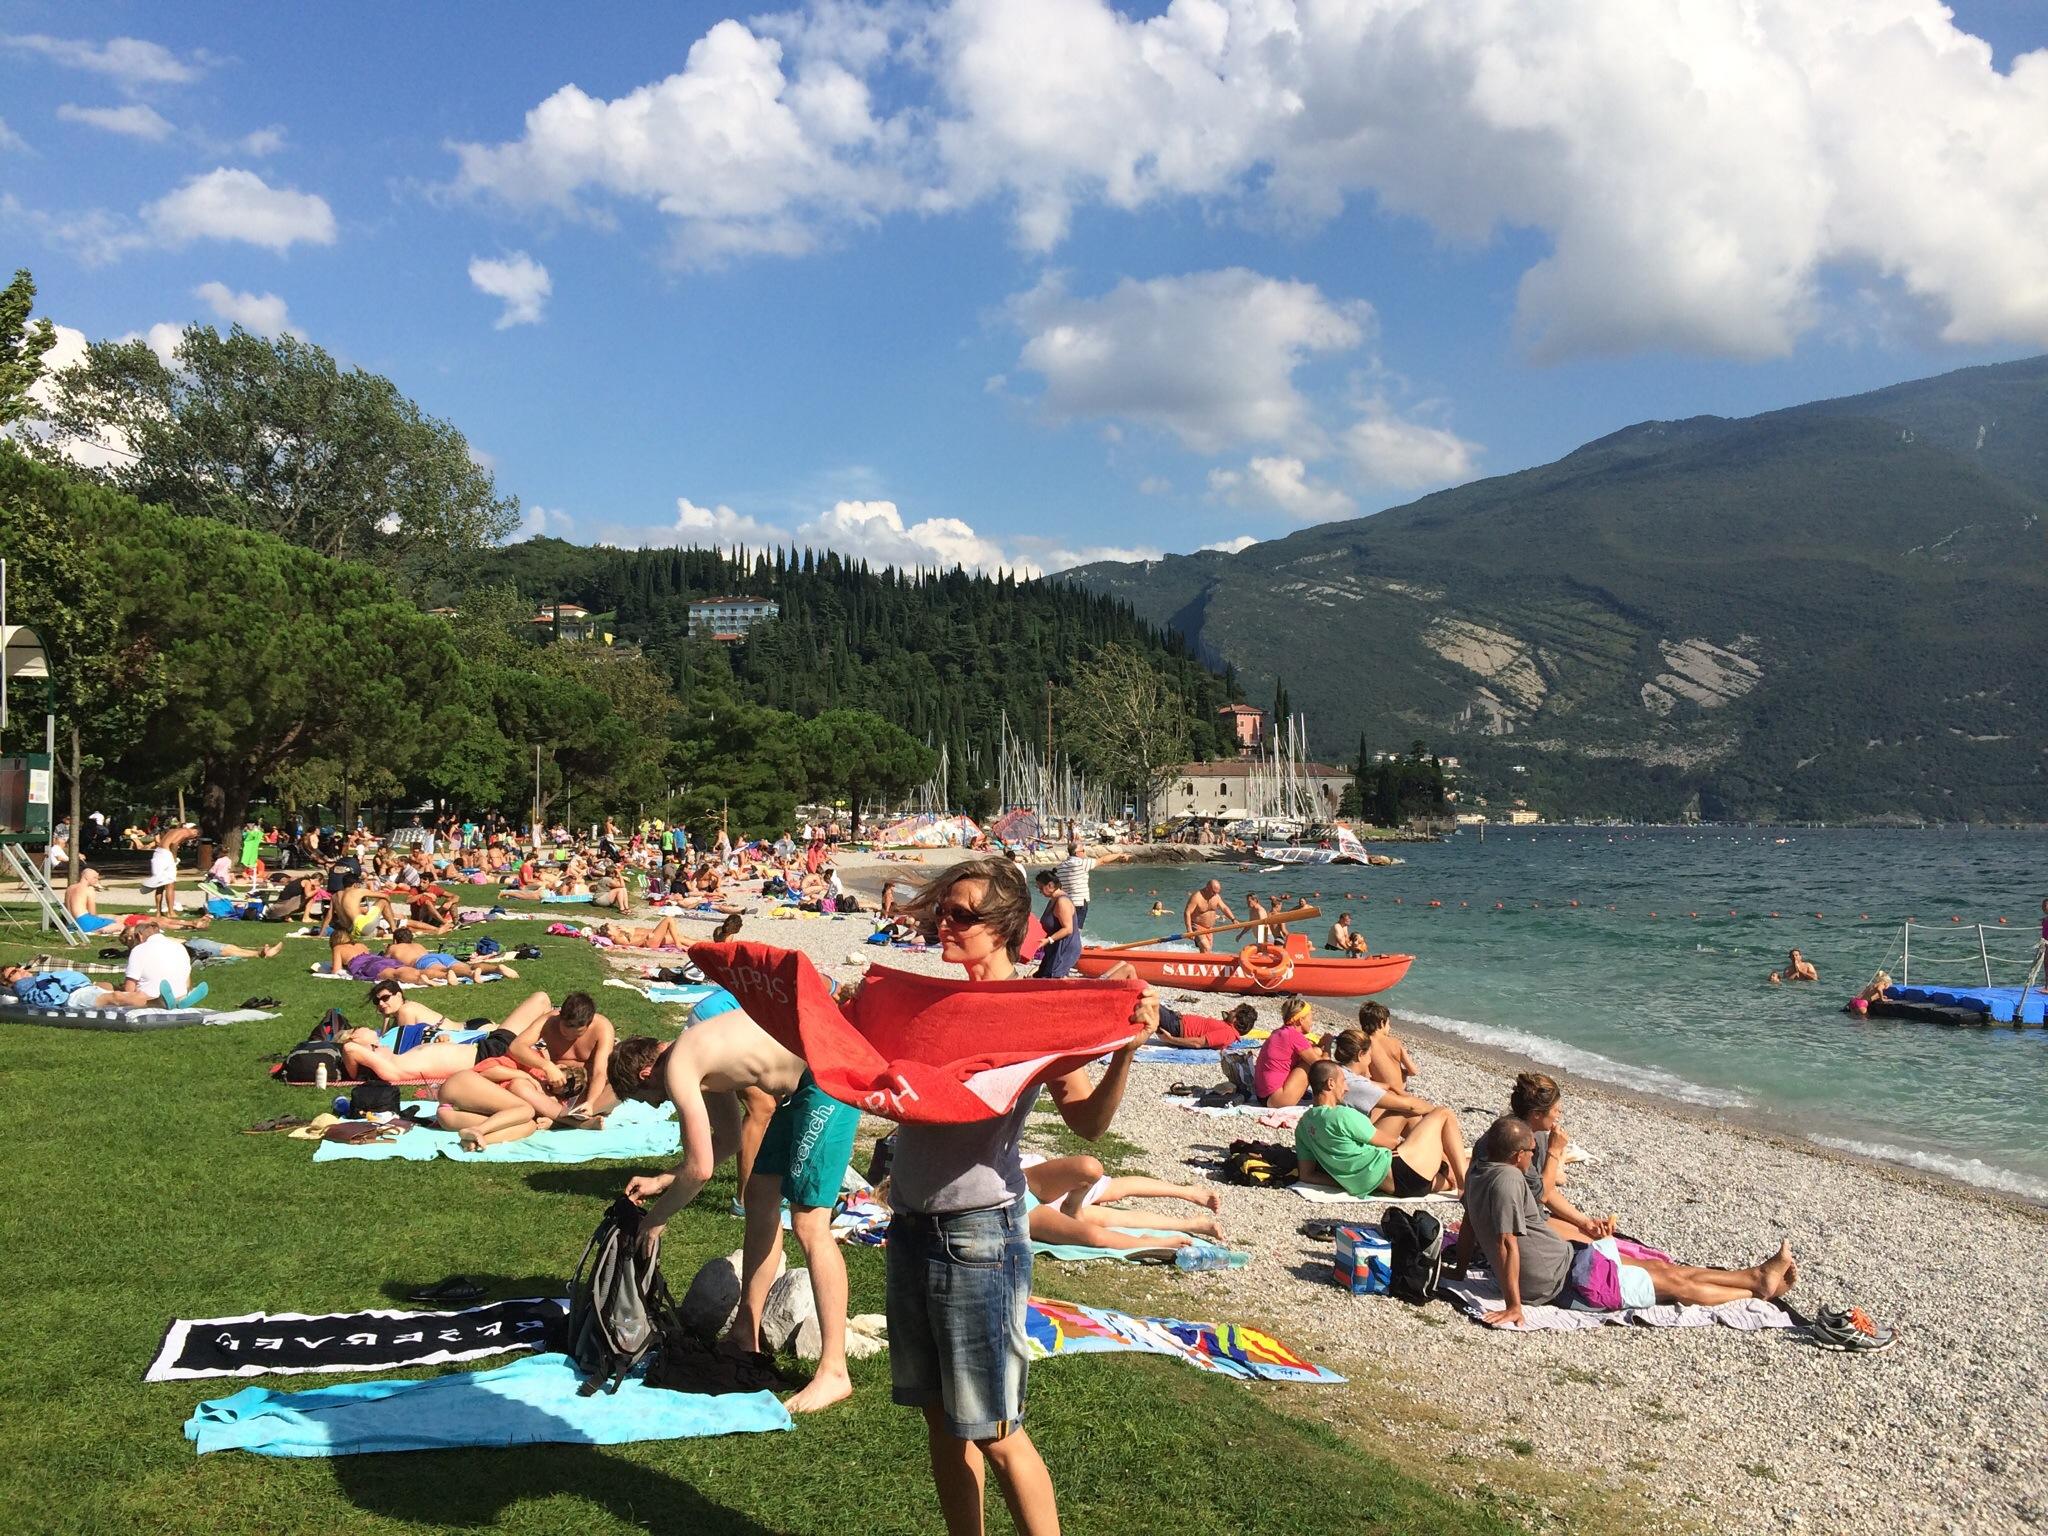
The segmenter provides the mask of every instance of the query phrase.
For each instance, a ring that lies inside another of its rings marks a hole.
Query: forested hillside
[[[684,706],[705,686],[802,717],[847,707],[876,711],[934,747],[945,745],[953,765],[978,787],[994,769],[1003,715],[1017,735],[1035,743],[1045,737],[1046,683],[1065,684],[1083,659],[1108,644],[1122,645],[1150,659],[1185,702],[1198,755],[1230,751],[1215,710],[1230,697],[1228,680],[1200,664],[1183,638],[1139,619],[1122,599],[1052,582],[952,573],[880,571],[831,553],[777,551],[741,559],[706,549],[628,550],[589,548],[542,537],[489,553],[472,566],[473,585],[510,585],[532,601],[568,600],[613,617],[607,627],[622,640],[640,644],[667,676]],[[688,602],[724,594],[776,599],[781,618],[757,626],[740,647],[688,639]],[[462,590],[450,587],[447,600],[460,604]]]
[[[1345,751],[1361,732],[1383,746],[1419,737],[1466,760],[1475,788],[1522,796],[1546,814],[1842,820],[1878,817],[2048,820],[2048,669],[2039,660],[2048,646],[2048,359],[1989,368],[1740,421],[1708,417],[1634,425],[1540,468],[1470,484],[1367,518],[1320,526],[1239,552],[1078,569],[1064,579],[1122,600],[1185,637],[1208,662],[1234,665],[1255,699],[1283,680],[1324,753]]]

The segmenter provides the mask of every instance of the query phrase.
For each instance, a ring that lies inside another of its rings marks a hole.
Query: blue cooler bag
[[[1335,1282],[1354,1294],[1383,1295],[1387,1293],[1391,1277],[1391,1247],[1376,1226],[1366,1227],[1343,1225],[1337,1228],[1334,1270]]]

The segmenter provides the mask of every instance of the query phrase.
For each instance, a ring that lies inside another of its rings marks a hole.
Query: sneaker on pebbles
[[[1807,1327],[1812,1340],[1817,1347],[1841,1352],[1874,1353],[1888,1349],[1898,1340],[1897,1330],[1876,1324],[1860,1307],[1825,1308]]]

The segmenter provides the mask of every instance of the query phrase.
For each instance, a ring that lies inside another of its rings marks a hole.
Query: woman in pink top
[[[1324,1056],[1305,1030],[1310,1018],[1309,1005],[1301,998],[1291,998],[1282,1007],[1282,1025],[1271,1033],[1260,1049],[1253,1071],[1254,1096],[1269,1107],[1289,1107],[1303,1102],[1308,1092],[1308,1067]]]

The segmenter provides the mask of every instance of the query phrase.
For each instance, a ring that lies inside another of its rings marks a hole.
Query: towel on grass
[[[314,970],[309,973],[314,979],[336,980],[362,985],[361,980],[344,972],[334,972],[323,970]],[[480,978],[452,977],[442,985],[471,985],[504,980],[502,975],[493,975]]]
[[[1751,1297],[1711,1307],[1662,1303],[1648,1307],[1605,1310],[1549,1305],[1523,1307],[1525,1323],[1509,1326],[1510,1331],[1577,1331],[1632,1324],[1658,1328],[1698,1327],[1716,1324],[1745,1332],[1795,1327],[1795,1321],[1776,1304]],[[1490,1275],[1473,1274],[1440,1282],[1441,1293],[1476,1322],[1486,1313],[1500,1310],[1505,1303],[1497,1283]]]
[[[1134,1352],[1170,1356],[1197,1368],[1242,1379],[1339,1385],[1345,1378],[1308,1361],[1271,1336],[1252,1328],[1139,1316],[1034,1296],[1029,1301],[1026,1331],[1031,1358],[1110,1352]]]
[[[608,1113],[601,1130],[541,1131],[519,1140],[488,1145],[479,1152],[462,1149],[457,1133],[442,1130],[431,1123],[438,1104],[424,1102],[418,1111],[426,1121],[392,1140],[356,1143],[319,1142],[312,1159],[316,1164],[342,1160],[379,1160],[428,1161],[440,1156],[460,1162],[569,1164],[612,1159],[673,1159],[679,1148],[679,1131],[671,1106],[626,1102]]]
[[[581,1376],[566,1355],[542,1353],[490,1370],[415,1380],[347,1383],[292,1393],[251,1386],[229,1397],[199,1404],[184,1428],[200,1454],[237,1449],[275,1457],[320,1457],[379,1452],[558,1443],[595,1445],[789,1429],[789,1414],[770,1392],[705,1396],[649,1387],[629,1379],[614,1392],[580,1396]]]
[[[173,1321],[144,1380],[159,1381],[275,1374],[346,1373],[455,1362],[511,1351],[547,1348],[549,1332],[560,1327],[569,1306],[565,1300],[530,1298],[441,1311],[370,1310],[343,1314],[249,1314],[237,1317]]]
[[[693,1006],[723,989],[711,983],[681,984],[659,981],[639,981],[614,977],[605,979],[604,986],[628,989],[657,1004],[677,1004]]]
[[[831,986],[803,953],[745,941],[693,945],[689,955],[707,977],[723,984],[770,1035],[804,1058],[820,1088],[837,1100],[897,1121],[934,1124],[972,1123],[1002,1116],[1032,1087],[1086,1064],[1130,1040],[1130,1016],[1144,988],[1139,981],[1044,981],[965,982],[918,976],[875,965],[846,1012],[834,1001]]]

